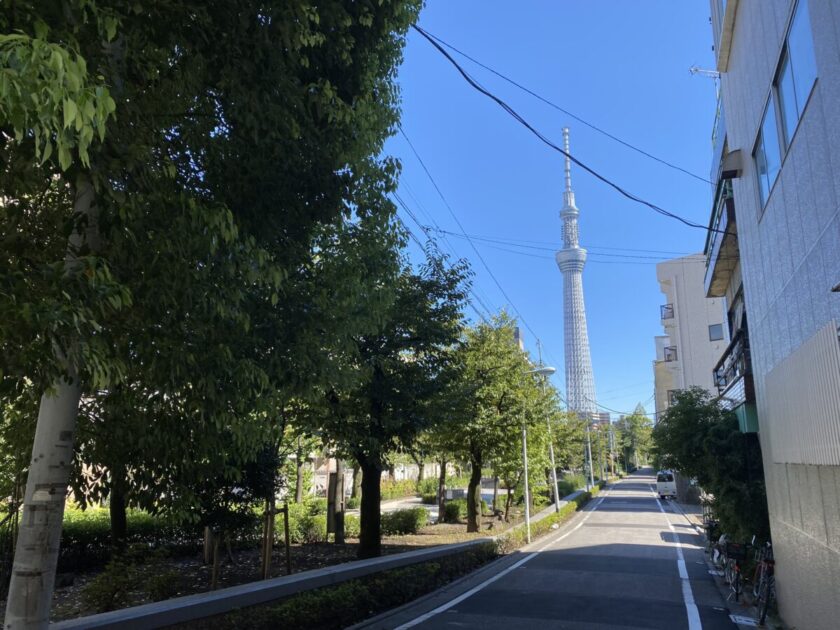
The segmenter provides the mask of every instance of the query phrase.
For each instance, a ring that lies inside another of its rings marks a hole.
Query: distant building
[[[656,349],[656,358],[654,362],[655,402],[654,422],[669,407],[676,392],[694,386],[701,387],[711,392],[717,392],[712,372],[715,365],[728,342],[728,333],[724,319],[723,300],[716,298],[707,299],[704,284],[705,258],[701,253],[666,261],[656,265],[657,277],[666,302],[660,307],[660,317],[665,335],[655,337]]]
[[[776,589],[780,613],[787,626],[817,630],[837,627],[840,616],[840,438],[840,293],[832,292],[840,280],[840,13],[837,0],[710,0],[718,70],[721,74],[720,100],[713,137],[712,177],[714,194],[707,245],[706,295],[725,298],[732,341],[716,363],[715,377],[727,403],[740,412],[742,431],[758,431],[763,457],[776,567]]]
[[[608,427],[611,423],[611,416],[609,412],[598,412],[597,417],[595,420],[595,424]]]

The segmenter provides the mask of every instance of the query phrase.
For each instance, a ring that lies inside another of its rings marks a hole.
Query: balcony
[[[726,296],[726,291],[740,258],[737,235],[737,228],[731,182],[724,180],[719,188],[708,236],[705,249],[706,259],[706,266],[704,284],[707,298]]]
[[[674,318],[674,304],[666,304],[660,306],[661,314],[661,320],[667,320]]]
[[[725,408],[732,410],[738,418],[740,427],[742,432],[754,432],[758,430],[755,402],[755,392],[750,355],[749,340],[746,328],[738,330],[713,371],[714,379],[719,395],[719,399]]]
[[[668,346],[663,349],[664,357],[664,362],[674,362],[678,360],[677,350],[677,346]]]

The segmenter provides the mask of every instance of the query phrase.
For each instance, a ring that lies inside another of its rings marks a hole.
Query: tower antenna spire
[[[575,207],[575,199],[571,184],[571,166],[570,151],[569,128],[564,126],[562,130],[565,156],[565,164],[564,168],[565,178],[565,189],[563,194],[565,207],[570,208]]]

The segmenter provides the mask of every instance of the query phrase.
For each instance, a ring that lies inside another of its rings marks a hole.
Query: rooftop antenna
[[[708,78],[719,79],[721,74],[715,70],[704,69],[696,65],[692,65],[694,66],[689,67],[689,72],[692,76],[697,75],[703,76]]]

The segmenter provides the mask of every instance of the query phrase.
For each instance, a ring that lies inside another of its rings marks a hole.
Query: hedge
[[[102,507],[91,507],[84,510],[74,506],[65,508],[58,568],[59,572],[72,572],[105,565],[111,557],[111,538],[109,509]],[[203,526],[189,523],[177,523],[160,516],[156,516],[140,510],[127,510],[127,546],[146,546],[150,549],[164,548],[176,554],[186,554],[198,552],[203,546],[204,536]],[[326,540],[326,499],[311,498],[304,503],[289,505],[290,536],[293,543],[307,543],[322,542]],[[254,513],[254,526],[238,536],[234,546],[238,548],[259,546],[261,537],[259,515]],[[345,518],[345,530],[348,537],[358,537],[358,519],[348,514]],[[274,520],[279,543],[284,541],[284,522],[282,513]]]
[[[111,553],[110,515],[108,509],[100,507],[82,510],[74,506],[69,506],[65,509],[59,558],[58,572],[76,571],[104,564],[109,560]],[[146,545],[150,548],[166,547],[178,553],[189,553],[200,549],[203,544],[203,528],[197,525],[175,523],[139,510],[127,510],[127,536],[126,541],[128,545]]]
[[[538,521],[531,522],[531,539],[535,539],[549,532],[555,524],[563,523],[584,506],[593,496],[597,496],[601,486],[596,486],[590,491],[581,493],[572,500],[562,506],[559,512],[554,512]],[[500,535],[497,539],[497,550],[503,554],[511,552],[527,543],[527,530],[522,524]]]
[[[328,630],[345,628],[384,611],[414,600],[477,568],[497,556],[492,542],[471,549],[460,554],[403,568],[386,571],[333,586],[305,592],[275,603],[244,609],[215,617],[183,624],[177,627],[183,628],[217,630],[235,629],[314,628]]]
[[[414,480],[402,480],[398,481],[387,479],[381,481],[380,488],[381,495],[380,500],[387,500],[401,498],[409,496],[413,496],[417,494],[417,482]]]

